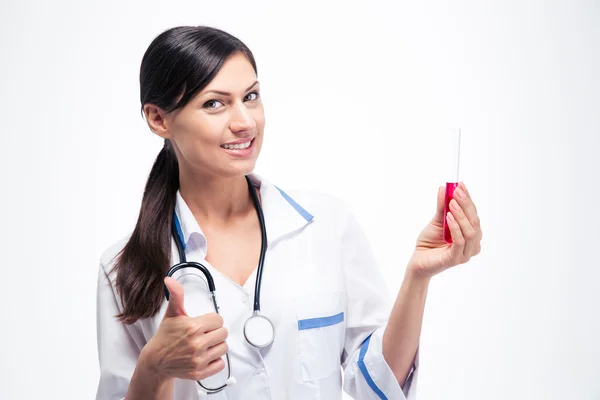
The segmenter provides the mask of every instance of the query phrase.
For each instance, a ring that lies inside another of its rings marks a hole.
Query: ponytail
[[[116,282],[116,288],[123,305],[123,311],[116,316],[122,322],[130,324],[140,319],[151,317],[157,313],[163,301],[164,278],[170,264],[171,250],[171,227],[176,199],[176,194],[179,187],[179,171],[177,158],[170,141],[165,138],[165,143],[158,155],[149,175],[143,195],[140,212],[134,231],[115,264],[115,269],[117,273]]]
[[[165,140],[164,146],[158,155],[149,175],[144,192],[140,212],[134,231],[115,262],[116,278],[116,290],[123,306],[122,313],[116,316],[123,322],[129,324],[141,319],[151,317],[157,313],[163,301],[164,279],[170,265],[171,251],[171,227],[179,182],[179,169],[177,157],[170,140]],[[167,114],[184,107],[211,82],[229,57],[238,53],[243,54],[257,73],[255,58],[249,48],[240,40],[227,32],[207,26],[179,26],[167,30],[158,35],[149,46],[143,56],[139,74],[141,111],[147,103],[162,109]]]

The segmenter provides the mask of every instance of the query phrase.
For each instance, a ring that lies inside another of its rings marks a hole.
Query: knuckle
[[[198,323],[192,320],[191,319],[187,325],[186,325],[185,329],[185,333],[188,335],[194,335],[197,331],[199,328]]]
[[[209,364],[217,361],[218,360],[227,353],[228,349],[228,347],[222,344],[214,347],[208,352],[206,354],[206,360],[207,364]]]
[[[192,379],[197,381],[202,380],[208,377],[209,375],[206,370],[202,369],[203,370],[198,370],[193,373],[192,375]]]
[[[196,371],[200,371],[206,367],[206,363],[203,357],[196,357],[193,362],[193,369]]]
[[[204,334],[201,337],[197,338],[196,342],[196,346],[195,346],[197,350],[201,351],[205,350],[208,346],[209,344]]]
[[[219,358],[213,362],[212,365],[214,368],[215,372],[219,372],[223,370],[225,367],[225,362],[220,358]]]
[[[205,369],[209,366],[211,361],[212,361],[205,351],[198,358],[199,358],[200,365],[199,369]]]
[[[218,314],[213,312],[214,313],[207,314],[201,317],[200,317],[202,322],[203,328],[204,331],[208,331],[213,330],[216,328],[220,328],[223,324],[224,322],[222,317]]]
[[[219,327],[218,338],[221,341],[225,341],[228,336],[228,330],[224,327],[220,328]]]
[[[203,351],[203,350],[206,345],[206,340],[202,334],[201,336],[197,336],[193,338],[190,344],[192,348],[196,351],[196,353]]]

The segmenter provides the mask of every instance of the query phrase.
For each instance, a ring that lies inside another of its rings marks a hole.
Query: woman
[[[342,388],[355,399],[414,399],[418,361],[418,347],[427,288],[432,276],[479,253],[481,233],[477,211],[463,183],[459,186],[448,217],[454,244],[448,246],[443,240],[444,188],[439,188],[437,213],[420,235],[394,305],[387,297],[385,284],[357,219],[343,201],[327,194],[304,191],[287,193],[253,172],[263,142],[265,120],[253,54],[241,41],[222,31],[206,27],[175,27],[156,37],[143,56],[140,75],[142,109],[150,129],[165,140],[147,181],[138,222],[132,234],[107,250],[101,258],[98,289],[98,344],[101,375],[96,399],[195,399],[208,396],[214,399],[341,399]],[[176,279],[164,276],[172,265],[179,262],[177,240],[188,261],[202,262],[214,278],[220,313],[208,312],[193,315],[188,309],[195,303],[191,296],[207,296],[205,289],[183,285]],[[266,252],[260,293],[261,313],[272,321],[276,338],[265,347],[253,347],[244,336],[244,324],[253,311],[252,304],[263,240],[258,204],[262,210],[266,227]],[[207,396],[204,383],[229,371],[228,360],[237,383]]]

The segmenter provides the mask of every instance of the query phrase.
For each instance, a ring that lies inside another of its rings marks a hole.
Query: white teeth
[[[230,145],[232,144],[226,144],[222,145],[223,148],[228,149],[245,149],[249,147],[251,143],[251,141],[249,141],[245,143]]]

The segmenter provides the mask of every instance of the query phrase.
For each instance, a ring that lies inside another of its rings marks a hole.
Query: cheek
[[[225,116],[215,115],[197,115],[194,119],[194,117],[189,118],[186,125],[185,134],[186,139],[192,146],[216,144],[219,144],[222,138],[222,135],[227,126],[227,119]]]
[[[255,121],[257,130],[261,133],[265,125],[265,117],[264,112],[262,107],[259,107],[261,108],[257,109],[253,117]]]
[[[226,130],[227,122],[226,118],[220,118],[217,116],[198,116],[195,118],[188,118],[185,124],[180,125],[179,137],[180,149],[184,158],[188,160],[191,164],[201,164],[212,157],[210,153],[214,153],[216,147],[220,145],[223,137],[223,132]]]

